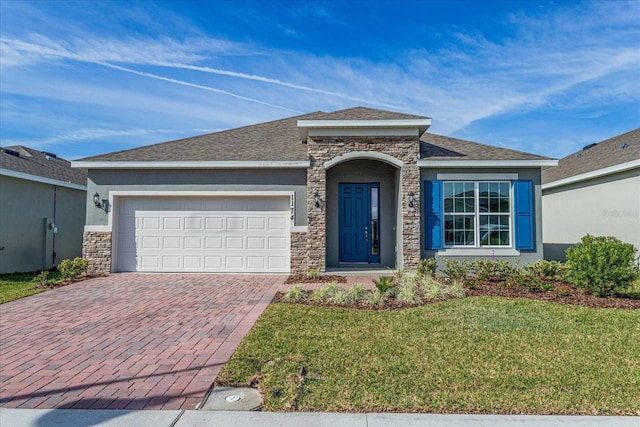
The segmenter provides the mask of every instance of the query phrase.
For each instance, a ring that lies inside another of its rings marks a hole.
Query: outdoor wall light
[[[317,190],[316,192],[315,190],[314,195],[314,206],[317,210],[318,209],[321,207],[321,203],[320,196]]]
[[[415,206],[415,196],[413,192],[410,192],[408,195],[408,207],[410,208],[414,208]]]
[[[95,205],[97,208],[101,208],[102,206],[102,205],[99,193],[96,192],[93,197],[93,201]]]

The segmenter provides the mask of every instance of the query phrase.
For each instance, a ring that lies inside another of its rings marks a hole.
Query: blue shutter
[[[425,209],[425,243],[426,249],[443,249],[443,215],[442,208],[443,204],[442,197],[442,181],[434,181],[424,181],[424,195],[426,202],[424,203]]]
[[[534,224],[535,219],[533,206],[534,204],[533,189],[533,185],[532,181],[514,181],[514,195],[515,217],[514,221],[515,229],[515,248],[519,250],[533,250],[535,247]]]

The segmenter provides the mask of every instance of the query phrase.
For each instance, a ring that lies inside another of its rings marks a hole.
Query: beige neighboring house
[[[0,273],[27,272],[48,269],[59,264],[61,260],[74,258],[82,255],[82,239],[86,206],[86,171],[81,169],[72,169],[69,162],[52,154],[20,146],[13,146],[0,148]]]
[[[543,170],[542,177],[543,237],[545,259],[564,260],[566,248],[578,242],[586,234],[605,236],[614,236],[623,241],[632,244],[640,251],[640,128],[585,147],[580,151],[561,159],[557,167]]]

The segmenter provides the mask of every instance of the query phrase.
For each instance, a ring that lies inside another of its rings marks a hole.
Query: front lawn
[[[47,279],[50,283],[44,286],[32,280],[40,273],[22,273],[4,274],[0,275],[0,304],[4,303],[45,291],[49,289],[61,280],[59,272],[55,271],[50,273]]]
[[[640,310],[598,309],[530,300],[493,297],[471,297],[399,310],[365,310],[280,303],[270,304],[215,381],[220,385],[256,385],[264,392],[264,410],[474,413],[581,414],[617,414],[640,415]]]

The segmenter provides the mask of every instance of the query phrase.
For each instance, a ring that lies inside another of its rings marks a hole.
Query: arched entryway
[[[325,163],[326,171],[326,268],[331,269],[342,269],[397,268],[402,255],[398,253],[398,240],[402,238],[398,233],[401,228],[401,211],[399,207],[400,179],[400,168],[403,163],[392,157],[384,155],[379,158],[365,158],[352,155]]]

